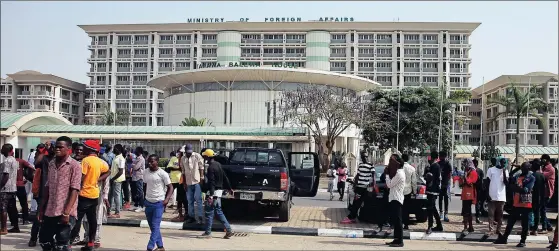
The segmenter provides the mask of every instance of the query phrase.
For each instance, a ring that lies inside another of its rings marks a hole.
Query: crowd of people
[[[554,230],[546,214],[546,208],[555,190],[555,170],[556,161],[551,159],[549,155],[545,154],[539,158],[519,164],[509,164],[505,158],[492,158],[486,176],[479,166],[477,159],[467,158],[461,162],[463,173],[458,179],[461,190],[460,198],[463,206],[461,211],[464,235],[474,232],[473,221],[481,223],[480,216],[484,201],[488,202],[488,227],[484,234],[487,238],[492,235],[498,236],[494,244],[506,244],[509,237],[517,220],[521,221],[522,228],[520,241],[516,247],[524,247],[528,235],[543,234]],[[427,209],[428,222],[426,234],[443,231],[443,222],[449,222],[448,213],[449,198],[451,198],[450,187],[456,170],[448,160],[446,152],[431,152],[428,160],[429,164],[424,169],[420,178],[415,167],[409,164],[409,155],[393,154],[380,177],[386,182],[388,195],[383,198],[388,205],[386,215],[390,223],[379,222],[377,232],[381,231],[383,227],[388,226],[393,229],[394,240],[386,244],[392,247],[403,247],[403,230],[408,229],[409,221],[409,214],[406,209],[406,205],[417,192],[417,179],[422,178],[425,184],[428,204]],[[346,224],[355,223],[357,216],[365,201],[374,192],[376,174],[374,166],[367,162],[367,158],[362,158],[362,162],[358,167],[357,173],[352,182],[355,194],[349,214],[341,223]],[[504,208],[508,200],[511,206],[504,233],[501,230]],[[549,250],[557,249],[557,229],[555,229],[555,238]],[[335,178],[333,168],[326,175],[331,179]],[[439,198],[439,210],[435,207]],[[333,187],[332,181],[328,189]]]
[[[151,231],[146,250],[165,251],[160,228],[164,210],[176,203],[179,216],[173,220],[201,224],[206,223],[205,230],[201,237],[211,239],[211,227],[215,213],[226,229],[225,239],[233,236],[232,230],[221,208],[221,195],[232,192],[231,186],[219,162],[213,159],[217,156],[212,149],[203,149],[201,154],[193,151],[192,145],[185,145],[173,152],[168,163],[164,168],[160,168],[159,156],[144,151],[142,147],[137,147],[133,150],[118,144],[111,146],[101,146],[98,140],[86,140],[82,142],[74,142],[65,135],[55,140],[38,145],[25,160],[14,156],[14,147],[10,144],[4,144],[1,149],[4,160],[1,165],[0,192],[0,235],[20,232],[18,210],[16,204],[16,197],[20,204],[22,212],[22,224],[28,224],[30,211],[35,210],[28,247],[34,247],[39,243],[43,250],[71,250],[72,245],[84,246],[80,249],[86,251],[101,247],[101,236],[102,224],[109,218],[120,218],[121,210],[127,210],[144,213]],[[28,205],[28,194],[32,194],[31,210]],[[84,230],[83,240],[79,238],[82,226]],[[7,229],[8,217],[13,228]]]

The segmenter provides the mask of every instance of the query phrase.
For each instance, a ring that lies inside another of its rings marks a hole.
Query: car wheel
[[[427,221],[427,213],[424,211],[420,213],[417,213],[415,214],[416,222],[421,223],[423,223]]]
[[[288,201],[284,201],[280,202],[279,209],[279,220],[282,222],[288,222],[290,216],[290,212],[291,202],[289,199]]]

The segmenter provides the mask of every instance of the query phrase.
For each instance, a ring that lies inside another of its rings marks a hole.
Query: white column
[[[111,59],[112,63],[112,69],[110,73],[111,79],[110,83],[108,83],[110,87],[111,92],[110,101],[110,109],[112,113],[116,112],[116,86],[117,78],[116,74],[118,67],[117,61],[117,57],[118,51],[115,45],[118,44],[118,37],[115,32],[111,34],[112,37],[113,35],[113,43],[111,43],[110,48],[112,51],[112,55]],[[106,66],[109,67],[109,65]]]

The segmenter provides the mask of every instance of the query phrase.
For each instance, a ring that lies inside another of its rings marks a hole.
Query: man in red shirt
[[[540,206],[540,214],[542,226],[540,233],[545,233],[546,230],[550,232],[554,230],[546,215],[546,206],[549,202],[552,197],[554,192],[555,178],[555,169],[552,165],[550,156],[547,154],[543,154],[541,157],[542,165],[543,163],[542,171],[545,181],[545,189],[546,187],[544,200]]]
[[[16,158],[16,160],[19,164],[19,169],[18,167],[17,174],[16,185],[17,187],[16,196],[19,201],[20,205],[22,209],[23,225],[26,225],[28,220],[29,210],[27,199],[27,193],[25,187],[27,181],[24,176],[24,170],[28,168],[34,169],[28,162],[20,158]],[[14,227],[11,232],[19,232],[18,219],[18,212],[17,208],[14,203],[9,210],[8,209],[10,221]]]

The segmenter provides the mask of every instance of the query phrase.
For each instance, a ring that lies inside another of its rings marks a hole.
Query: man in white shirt
[[[493,232],[493,226],[494,222],[497,222],[496,230],[495,233],[500,236],[504,205],[506,201],[506,187],[508,183],[508,175],[506,165],[506,159],[502,158],[500,160],[500,165],[497,165],[497,161],[494,157],[491,160],[491,166],[487,172],[487,179],[489,179],[489,193],[490,201],[488,204],[489,226],[489,230],[486,236],[490,236]]]
[[[408,163],[409,159],[409,155],[403,153],[402,158],[404,162],[403,170],[404,170],[406,180],[404,190],[403,192],[404,196],[404,205],[402,215],[403,213],[403,219],[404,229],[409,229],[409,222],[410,224],[409,215],[409,209],[412,197],[414,199],[417,189],[417,175],[416,171],[414,167]]]
[[[392,247],[404,247],[403,240],[402,215],[402,208],[404,201],[404,189],[406,185],[406,175],[403,168],[404,166],[404,162],[398,154],[393,154],[386,169],[386,185],[389,190],[389,209],[392,215],[391,216],[392,224],[394,228],[394,240],[386,244]]]

